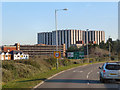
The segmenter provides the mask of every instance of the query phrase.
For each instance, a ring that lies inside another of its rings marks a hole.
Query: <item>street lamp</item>
[[[88,30],[90,29],[85,30],[87,31],[87,36],[86,34],[87,38],[86,41],[87,39],[87,44],[86,42],[87,46],[87,54],[88,64],[89,62],[88,51],[88,37],[89,39],[88,34]]]
[[[56,34],[56,51],[58,51],[58,44],[57,31],[57,11],[64,10],[69,10],[66,8],[64,9],[56,9],[55,12],[55,22]],[[57,70],[58,68],[58,59],[57,57],[56,68]]]
[[[110,44],[110,35],[109,37],[109,60],[111,60],[111,53],[110,50],[111,52],[110,46],[111,42]]]

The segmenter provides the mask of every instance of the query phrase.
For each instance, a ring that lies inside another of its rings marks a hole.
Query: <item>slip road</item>
[[[101,63],[97,64],[91,64],[75,68],[71,70],[66,71],[49,79],[47,80],[43,83],[40,85],[36,87],[39,88],[106,88],[108,89],[115,88],[119,90],[120,90],[120,85],[117,81],[117,83],[112,81],[113,82],[105,83],[101,83],[99,80],[99,66],[103,66],[102,65]]]

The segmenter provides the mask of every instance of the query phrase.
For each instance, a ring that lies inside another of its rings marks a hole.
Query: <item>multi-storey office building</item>
[[[105,42],[105,32],[103,31],[96,31],[90,30],[87,32],[88,31],[76,30],[59,30],[57,31],[58,45],[66,44],[64,45],[66,45],[66,49],[72,45],[77,44],[77,42],[82,42],[80,41],[84,42],[80,44],[87,44],[87,40],[89,44],[90,41],[91,42],[95,43],[99,45],[99,43],[103,41]],[[38,33],[38,44],[54,45],[56,45],[56,31],[51,31],[53,32],[44,32]]]

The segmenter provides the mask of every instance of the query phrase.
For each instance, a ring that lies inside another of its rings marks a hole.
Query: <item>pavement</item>
[[[101,83],[99,80],[99,66],[102,66],[102,63],[97,63],[99,64],[91,64],[75,68],[64,72],[54,76],[51,78],[47,80],[46,80],[35,88],[39,89],[37,88],[41,89],[39,88],[89,88],[90,90],[94,88],[95,90],[95,88],[99,89],[100,88],[106,90],[120,90],[120,82],[112,81],[110,81],[106,83]]]

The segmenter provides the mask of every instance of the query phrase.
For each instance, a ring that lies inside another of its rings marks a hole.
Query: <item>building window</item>
[[[65,29],[64,32],[64,45],[65,43],[65,37],[66,39],[65,34]]]

